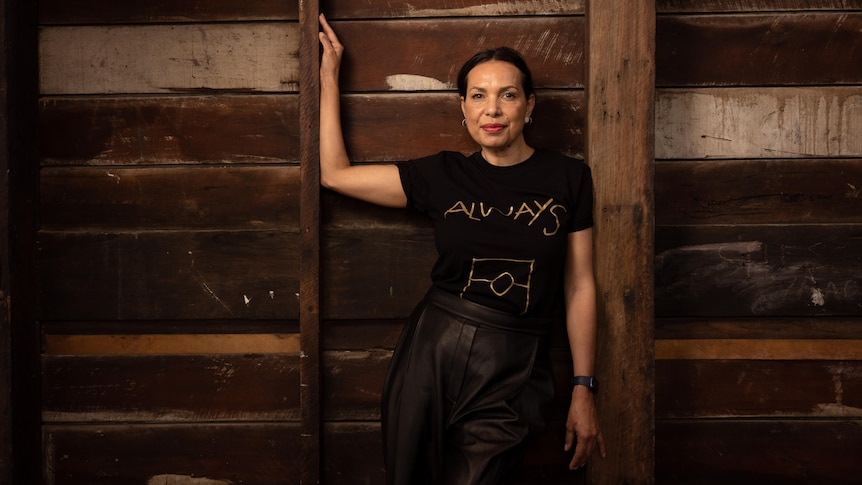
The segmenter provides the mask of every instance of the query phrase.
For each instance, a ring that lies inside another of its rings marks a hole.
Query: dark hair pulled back
[[[534,94],[532,75],[529,68],[521,55],[514,49],[507,47],[499,47],[492,49],[484,50],[477,53],[464,63],[459,72],[457,79],[458,92],[461,97],[466,97],[467,91],[467,78],[471,70],[481,63],[493,60],[507,62],[515,66],[521,73],[521,80],[522,88],[526,96]]]

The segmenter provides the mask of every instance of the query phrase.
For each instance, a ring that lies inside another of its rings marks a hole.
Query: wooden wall
[[[381,483],[383,475],[378,408],[383,375],[403,322],[426,288],[434,251],[429,225],[424,220],[322,192],[320,210],[320,450],[305,456],[307,407],[300,389],[302,358],[301,314],[309,311],[301,293],[303,254],[306,249],[301,159],[310,142],[302,137],[301,11],[289,2],[179,2],[140,5],[94,0],[44,0],[41,5],[40,58],[41,210],[38,236],[39,320],[44,337],[42,400],[44,483],[195,483],[298,483],[309,460],[321,459],[321,481],[328,484]],[[506,44],[521,50],[534,67],[540,97],[529,136],[533,143],[583,157],[584,6],[582,2],[421,2],[359,2],[340,0],[321,5],[348,48],[342,77],[346,139],[355,162],[399,161],[445,149],[474,150],[463,128],[454,83],[459,65],[477,49]],[[562,424],[567,403],[563,397],[555,410],[553,430],[537,441],[519,483],[569,483],[585,476],[568,472],[562,446]],[[564,397],[570,362],[562,336],[554,353]]]
[[[301,202],[302,102],[299,9],[289,2],[125,2],[44,0],[40,2],[39,221],[36,249],[38,330],[42,335],[42,455],[45,484],[188,483],[298,483],[301,471],[300,326]],[[862,65],[859,61],[862,6],[857,0],[657,0],[655,139],[656,482],[674,483],[851,483],[860,475],[854,452],[862,445],[862,280],[862,201]],[[443,147],[470,150],[451,89],[459,63],[481,45],[508,44],[522,50],[535,68],[540,100],[530,141],[578,156],[584,155],[584,2],[374,1],[332,0],[321,5],[349,47],[343,78],[347,144],[357,161],[374,163],[423,155]],[[405,317],[424,289],[433,249],[426,222],[322,193],[320,238],[321,478],[324,483],[379,483],[382,477],[377,404],[386,363]],[[521,483],[570,483],[584,480],[563,470],[558,436],[548,432],[533,450]],[[554,350],[562,389],[568,358],[562,345]],[[561,421],[565,403],[559,402],[554,419]]]
[[[661,0],[657,22],[656,187],[656,344],[657,482],[668,483],[857,483],[862,472],[857,458],[862,439],[862,189],[862,1],[722,1],[689,2]]]

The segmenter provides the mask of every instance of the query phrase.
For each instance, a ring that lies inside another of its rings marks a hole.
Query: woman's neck
[[[516,165],[528,159],[533,154],[535,150],[522,141],[519,145],[511,145],[507,147],[498,149],[482,147],[481,155],[489,164],[502,167]]]

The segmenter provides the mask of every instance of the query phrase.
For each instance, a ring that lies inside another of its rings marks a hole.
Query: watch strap
[[[572,388],[578,385],[582,385],[588,388],[594,393],[596,393],[598,389],[598,385],[597,381],[594,376],[573,376],[571,380]]]

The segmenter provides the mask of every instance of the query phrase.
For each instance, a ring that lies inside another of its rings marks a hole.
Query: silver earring
[[[525,119],[525,124],[527,125],[531,125],[533,121],[533,119],[529,116],[528,115]]]
[[[462,119],[461,125],[463,126],[461,127],[466,127],[466,119]]]

